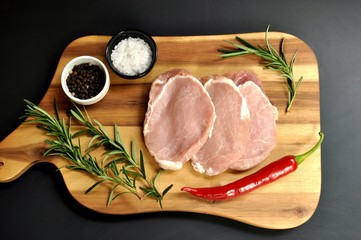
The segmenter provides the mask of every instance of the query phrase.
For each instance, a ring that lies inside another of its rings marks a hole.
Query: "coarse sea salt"
[[[146,71],[150,65],[152,60],[152,52],[150,47],[143,39],[130,37],[125,39],[124,39],[117,44],[112,51],[111,56],[111,60],[115,68],[125,75],[130,76],[134,76],[142,73]]]

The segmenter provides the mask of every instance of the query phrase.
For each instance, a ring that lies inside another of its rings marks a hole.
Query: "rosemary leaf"
[[[107,202],[107,205],[108,207],[113,199],[113,195],[115,190],[118,185],[115,185],[111,190],[109,194]]]
[[[113,201],[120,196],[127,193],[128,192],[122,192],[117,194],[110,200]],[[109,203],[108,207],[110,205],[110,201]]]
[[[85,191],[85,194],[89,193],[91,191],[97,186],[105,181],[105,179],[103,179],[98,181],[90,187]]]
[[[70,111],[71,115],[77,119],[77,120],[82,122],[83,117],[80,115],[79,116],[79,111],[71,110]]]
[[[103,138],[104,137],[108,138],[108,136],[107,132],[105,128],[99,121],[95,120],[94,121],[98,126],[100,130],[103,134]]]
[[[254,46],[241,38],[237,36],[235,37],[237,41],[241,43],[243,45],[247,47],[252,49],[256,49]]]
[[[162,197],[166,195],[168,192],[173,186],[173,184],[169,185],[164,191],[163,189],[162,196]]]
[[[121,144],[119,145],[124,145],[124,144],[120,135],[118,128],[118,127],[115,123],[114,128],[115,142],[119,142]]]
[[[141,150],[140,153],[140,170],[143,176],[143,178],[146,178],[146,173],[144,163],[143,154]]]
[[[128,185],[131,186],[135,187],[134,183],[136,183],[130,179],[128,172],[125,167],[126,166],[122,166],[122,173],[124,174],[125,178],[124,178]]]
[[[135,144],[133,140],[131,143],[131,157],[132,159],[136,159],[136,155]]]

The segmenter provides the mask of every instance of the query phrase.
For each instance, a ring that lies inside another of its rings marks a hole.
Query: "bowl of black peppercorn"
[[[101,100],[107,93],[109,89],[110,85],[109,73],[105,65],[98,59],[94,57],[90,56],[80,56],[71,60],[64,68],[61,77],[61,84],[64,91],[68,98],[69,98],[74,102],[81,105],[89,105],[94,104]]]

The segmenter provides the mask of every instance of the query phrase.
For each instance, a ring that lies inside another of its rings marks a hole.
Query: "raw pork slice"
[[[231,169],[240,170],[242,171],[251,168],[260,163],[267,157],[268,157],[276,145],[276,121],[278,117],[278,112],[276,107],[271,104],[268,98],[256,83],[260,83],[254,80],[252,77],[250,81],[246,81],[240,85],[238,87],[241,93],[245,98],[248,106],[250,117],[250,138],[246,147],[246,151],[239,161],[233,163],[230,167]]]
[[[192,159],[192,164],[195,170],[199,172],[204,173],[211,176],[219,174],[227,170],[232,163],[239,160],[246,150],[246,146],[249,139],[249,129],[250,127],[248,110],[242,95],[233,81],[223,76],[213,76],[204,80],[204,85],[210,96],[215,107],[216,115],[211,137],[197,153]]]
[[[152,84],[149,96],[148,108],[145,117],[143,133],[146,146],[151,154],[163,169],[176,170],[180,169],[186,161],[190,160],[197,151],[202,147],[209,137],[215,120],[215,111],[209,95],[199,80],[184,70],[179,69],[175,69],[160,75]]]
[[[247,81],[251,81],[253,82],[262,89],[263,93],[264,91],[262,82],[255,73],[248,71],[238,71],[236,72],[229,72],[225,74],[224,75],[224,76],[229,78],[234,81],[237,86],[239,86],[247,82]]]

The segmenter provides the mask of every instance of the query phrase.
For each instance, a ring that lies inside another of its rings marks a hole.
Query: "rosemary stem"
[[[51,138],[44,141],[51,146],[44,153],[45,156],[58,156],[68,160],[72,163],[64,166],[65,167],[72,170],[80,170],[85,172],[98,178],[98,181],[89,188],[86,193],[90,192],[95,187],[99,184],[105,182],[114,184],[109,194],[107,206],[116,198],[124,193],[130,193],[141,199],[138,190],[137,183],[139,179],[143,179],[146,186],[145,188],[139,187],[143,192],[145,196],[155,198],[162,208],[162,200],[165,194],[171,189],[172,185],[168,186],[161,195],[156,187],[156,180],[161,172],[160,170],[152,182],[146,177],[142,151],[140,151],[140,161],[138,164],[132,149],[132,154],[129,154],[123,145],[116,125],[114,126],[115,138],[114,140],[109,137],[104,126],[95,120],[97,127],[93,124],[84,107],[85,116],[82,112],[74,103],[75,109],[70,111],[72,117],[78,120],[84,127],[73,134],[71,132],[71,117],[67,125],[64,119],[59,119],[58,108],[54,100],[55,114],[54,118],[44,110],[29,101],[25,100],[27,106],[25,114],[22,118],[27,118],[26,121],[36,123],[39,128],[45,131]],[[74,144],[73,139],[85,133],[92,138],[89,142],[88,147],[83,151],[80,145],[80,140],[78,137],[78,144]],[[106,155],[100,165],[95,158],[90,155],[90,152],[99,147],[103,147],[105,151],[103,155]],[[118,186],[122,187],[124,191],[117,193],[114,192]],[[104,164],[106,159],[108,164]]]
[[[220,49],[217,51],[221,52],[221,57],[226,58],[238,56],[255,55],[264,59],[264,62],[260,63],[267,69],[268,69],[280,72],[280,76],[285,77],[288,90],[288,98],[287,103],[286,112],[290,112],[290,110],[295,99],[297,91],[300,85],[302,78],[296,83],[294,77],[293,71],[293,67],[296,57],[298,50],[295,51],[292,58],[289,63],[287,63],[283,49],[284,44],[285,40],[284,37],[281,41],[279,53],[270,43],[268,37],[269,26],[268,26],[265,33],[265,47],[259,46],[260,45],[255,46],[240,37],[236,37],[236,40],[240,43],[234,43],[230,41],[225,41],[232,45],[235,49]]]

